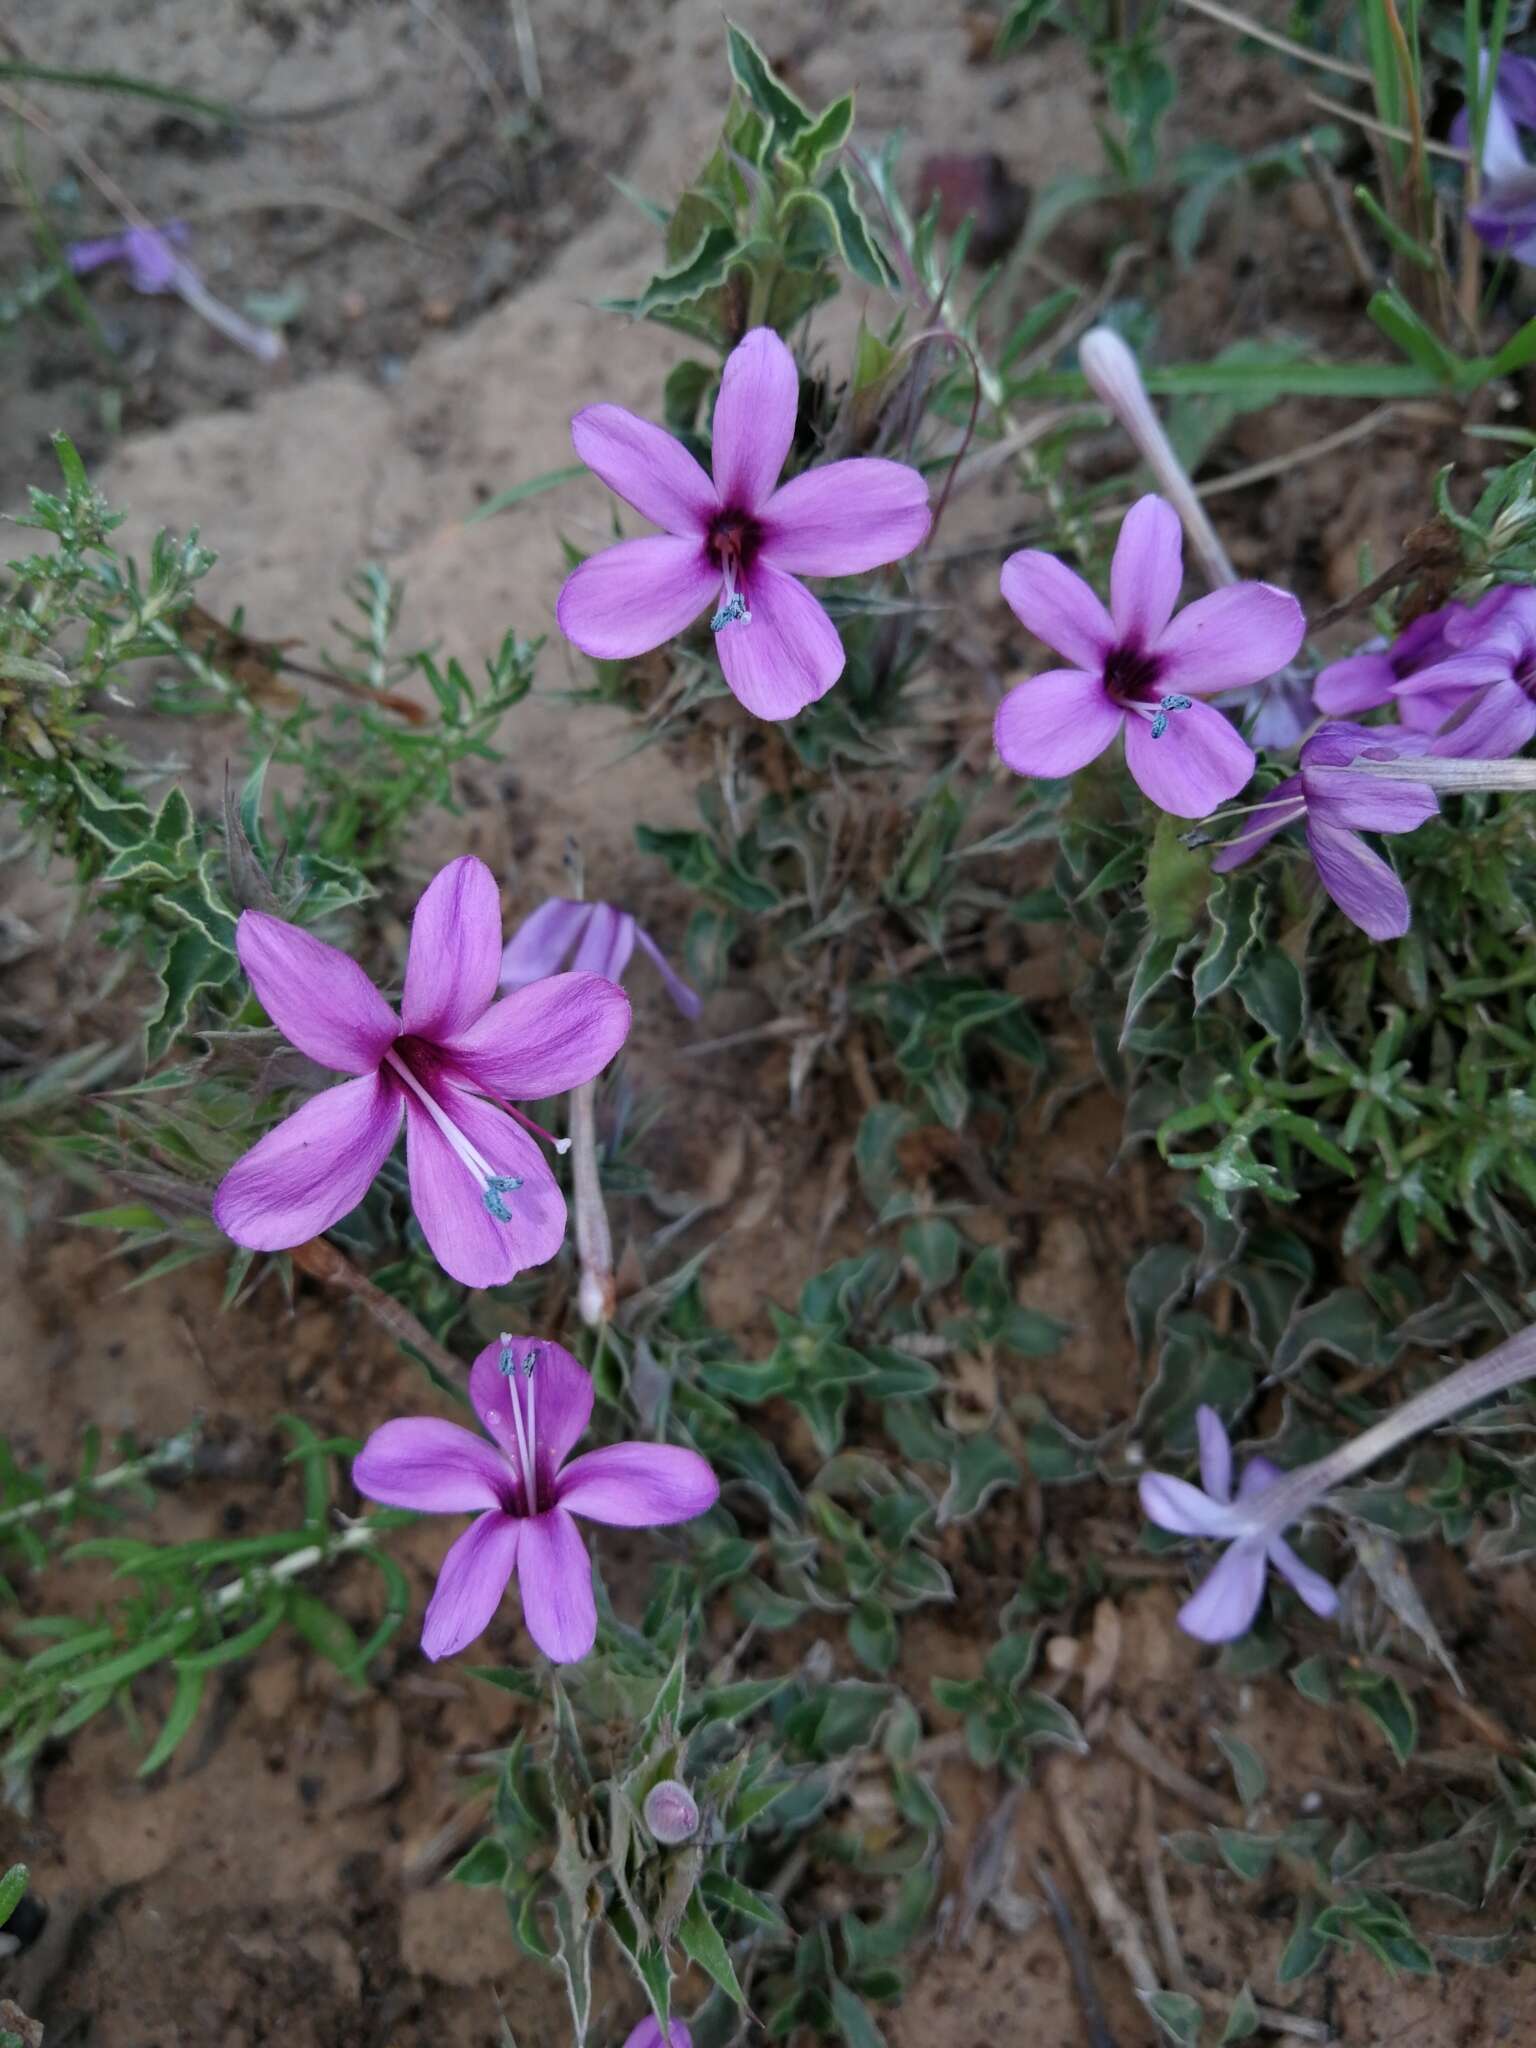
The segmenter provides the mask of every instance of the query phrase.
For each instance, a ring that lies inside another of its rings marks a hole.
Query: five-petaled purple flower
[[[281,919],[247,910],[239,921],[236,949],[256,994],[284,1037],[321,1066],[355,1077],[312,1098],[261,1139],[226,1175],[214,1199],[214,1219],[235,1243],[265,1251],[291,1248],[322,1232],[362,1200],[405,1125],[411,1202],[428,1241],[444,1270],[469,1287],[495,1286],[556,1255],[565,1233],[566,1201],[531,1132],[537,1130],[507,1098],[536,1099],[568,1091],[599,1073],[624,1042],[631,1021],[628,1000],[614,983],[587,972],[551,975],[497,1002],[502,924],[495,880],[483,862],[465,855],[442,869],[423,894],[414,913],[400,1016],[348,956]]]
[[[478,1354],[470,1373],[469,1395],[490,1441],[450,1421],[426,1417],[394,1419],[373,1432],[353,1464],[353,1480],[361,1494],[384,1504],[427,1512],[476,1513],[476,1519],[446,1552],[423,1624],[422,1649],[433,1660],[454,1654],[484,1633],[515,1571],[518,1577],[526,1626],[536,1645],[556,1663],[576,1662],[590,1651],[597,1631],[591,1564],[573,1516],[628,1528],[688,1521],[712,1508],[720,1489],[705,1459],[683,1447],[639,1441],[617,1442],[566,1462],[591,1417],[592,1379],[573,1356],[556,1344],[506,1334]]]
[[[1501,57],[1489,107],[1481,161],[1481,190],[1467,212],[1470,222],[1487,249],[1510,254],[1517,262],[1536,265],[1536,167],[1525,159],[1520,131],[1536,131],[1536,60],[1507,51]],[[1470,118],[1464,108],[1452,124],[1449,138],[1460,148],[1470,143]]]
[[[1397,701],[1399,715],[1407,726],[1422,731],[1435,730],[1458,706],[1467,690],[1496,681],[1508,671],[1497,657],[1465,643],[1465,629],[1471,617],[1465,605],[1450,603],[1413,621],[1389,645],[1377,643],[1323,667],[1316,678],[1313,695],[1318,709],[1331,718],[1344,718]]]
[[[665,532],[613,545],[577,567],[561,591],[556,614],[565,637],[594,659],[625,659],[645,653],[680,633],[708,606],[725,681],[747,710],[766,719],[790,718],[833,686],[844,667],[844,651],[834,622],[796,577],[851,575],[896,561],[918,547],[931,526],[926,484],[915,468],[880,458],[852,458],[811,469],[774,489],[793,442],[798,408],[798,375],[792,354],[772,329],[750,331],[727,358],[714,413],[711,478],[668,432],[610,403],[587,407],[571,422],[575,452],[614,492]]]
[[[1252,774],[1255,755],[1228,718],[1197,698],[1259,682],[1288,665],[1301,643],[1306,625],[1296,598],[1266,583],[1240,583],[1215,591],[1174,615],[1182,578],[1182,535],[1178,515],[1166,501],[1149,493],[1127,513],[1114,551],[1108,611],[1087,583],[1050,554],[1029,549],[1010,556],[1002,569],[1001,592],[1026,629],[1073,664],[1015,685],[997,710],[994,739],[1002,760],[1018,774],[1048,778],[1068,777],[1104,751],[1124,727],[1128,770],[1147,797],[1164,810],[1183,817],[1202,817],[1240,791]]]
[[[507,943],[502,956],[500,982],[505,993],[557,972],[569,958],[573,970],[595,973],[617,983],[621,981],[637,942],[654,964],[677,1008],[687,1017],[697,1017],[702,1006],[698,994],[678,977],[652,938],[630,914],[603,903],[551,897],[531,913]]]
[[[270,363],[281,359],[287,350],[281,334],[244,318],[211,294],[195,267],[176,248],[188,240],[186,225],[172,220],[162,229],[134,226],[111,236],[69,243],[65,254],[72,270],[80,276],[110,263],[123,262],[132,288],[145,296],[175,293],[215,329],[259,359]]]
[[[1229,1548],[1179,1613],[1178,1622],[1187,1633],[1205,1642],[1224,1642],[1243,1635],[1251,1625],[1261,1603],[1267,1564],[1274,1566],[1315,1613],[1328,1618],[1338,1610],[1338,1597],[1332,1585],[1298,1556],[1264,1510],[1264,1494],[1286,1475],[1268,1459],[1256,1456],[1247,1463],[1233,1496],[1231,1444],[1218,1413],[1207,1405],[1196,1412],[1202,1489],[1176,1477],[1159,1473],[1144,1474],[1138,1487],[1143,1511],[1155,1525],[1173,1533],[1227,1539]]]

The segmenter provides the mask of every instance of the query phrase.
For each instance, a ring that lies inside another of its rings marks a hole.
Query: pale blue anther
[[[506,1176],[496,1176],[487,1180],[482,1195],[483,1206],[495,1221],[505,1223],[511,1221],[511,1215],[501,1197],[506,1193],[517,1191],[523,1183],[520,1177]]]
[[[1161,738],[1166,732],[1168,725],[1168,714],[1185,709],[1192,708],[1192,698],[1181,694],[1169,694],[1162,699],[1151,725],[1150,737],[1155,740]]]
[[[711,631],[717,633],[732,622],[750,623],[751,614],[741,593],[733,592],[711,618],[710,625]]]

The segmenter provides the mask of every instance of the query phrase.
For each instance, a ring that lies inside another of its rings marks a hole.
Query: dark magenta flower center
[[[1158,683],[1163,667],[1160,657],[1133,644],[1125,644],[1114,647],[1105,659],[1103,671],[1104,683],[1111,697],[1120,704],[1156,703],[1159,697]]]

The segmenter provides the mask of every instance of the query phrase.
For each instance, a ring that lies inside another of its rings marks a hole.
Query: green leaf
[[[333,1664],[348,1678],[356,1682],[360,1679],[360,1647],[351,1626],[317,1597],[296,1587],[285,1594],[285,1601],[289,1622],[306,1643]]]
[[[183,1665],[178,1668],[175,1690],[170,1710],[155,1742],[138,1767],[136,1775],[145,1778],[166,1763],[190,1729],[201,1702],[207,1681],[206,1670],[188,1669]]]
[[[1261,1759],[1249,1744],[1236,1736],[1212,1729],[1212,1738],[1227,1760],[1232,1770],[1239,1802],[1245,1810],[1257,1805],[1263,1798],[1267,1789],[1267,1772]]]
[[[1273,1036],[1285,1052],[1301,1038],[1306,1012],[1304,984],[1296,964],[1279,947],[1271,946],[1248,958],[1231,984],[1247,1012],[1261,1028]]]
[[[28,1866],[18,1863],[9,1867],[0,1878],[0,1927],[4,1926],[26,1892],[28,1883]]]
[[[489,518],[548,491],[589,474],[585,464],[574,464],[551,470],[492,496],[466,515],[463,523],[467,527]]]
[[[1376,1673],[1346,1670],[1342,1679],[1343,1690],[1356,1701],[1384,1734],[1399,1765],[1405,1765],[1413,1754],[1417,1740],[1417,1713],[1411,1698],[1396,1678]]]
[[[1190,1994],[1161,1990],[1156,1992],[1140,1994],[1143,2003],[1165,2037],[1185,2048],[1196,2048],[1201,2036],[1203,2021],[1203,2009],[1197,2000]]]
[[[507,1876],[510,1861],[506,1847],[498,1839],[488,1836],[479,1841],[462,1857],[449,1874],[451,1881],[472,1887],[482,1887],[502,1884]]]
[[[807,177],[814,175],[824,160],[844,144],[852,130],[854,114],[853,94],[849,93],[830,103],[809,127],[799,133],[788,152]]]
[[[1367,306],[1368,315],[1378,327],[1409,359],[1412,364],[1443,387],[1455,386],[1462,366],[1395,288],[1390,287],[1374,294]]]
[[[1256,1882],[1266,1875],[1273,1861],[1277,1846],[1273,1838],[1217,1826],[1212,1833],[1222,1858],[1237,1876],[1248,1882]]]
[[[858,1661],[881,1676],[888,1673],[895,1664],[900,1648],[899,1626],[890,1609],[874,1599],[864,1599],[858,1605],[848,1622],[849,1645]]]
[[[746,2003],[725,1943],[710,1918],[700,1891],[695,1889],[689,1899],[677,1929],[677,1939],[685,1954],[704,1971],[738,2007],[745,2008]]]
[[[727,54],[731,74],[750,102],[780,133],[784,139],[791,140],[813,127],[811,113],[792,91],[777,77],[759,46],[745,30],[727,20]]]
[[[1316,1931],[1317,1900],[1309,1893],[1300,1902],[1296,1923],[1276,1969],[1276,1985],[1287,1987],[1302,1980],[1320,1964],[1327,1952],[1328,1939]]]
[[[1248,2039],[1258,2032],[1260,2024],[1257,2006],[1249,1985],[1245,1982],[1231,2008],[1218,2047],[1225,2048]]]
[[[1000,59],[1025,46],[1042,26],[1054,20],[1059,0],[1016,0],[999,26],[992,53],[994,59]]]
[[[862,281],[880,289],[889,289],[896,281],[895,272],[881,250],[854,192],[846,166],[839,163],[817,188],[834,216],[842,253],[850,269]]]
[[[847,2048],[886,2048],[885,2038],[862,2000],[838,1978],[831,1977],[828,1989],[837,2029]]]

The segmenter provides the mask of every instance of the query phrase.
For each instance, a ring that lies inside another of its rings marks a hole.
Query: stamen
[[[1192,708],[1192,699],[1186,695],[1170,694],[1162,698],[1152,720],[1150,736],[1154,740],[1162,738],[1167,730],[1169,713]]]
[[[509,1223],[512,1217],[502,1197],[524,1185],[520,1177],[499,1174],[417,1078],[392,1048],[384,1058],[419,1100],[459,1161],[480,1184],[482,1204],[495,1221]]]
[[[540,1347],[532,1346],[526,1355],[523,1368],[527,1384],[527,1427],[530,1450],[531,1467],[536,1474],[536,1466],[538,1446],[536,1427],[535,1370]]]
[[[511,1215],[501,1197],[504,1193],[516,1191],[523,1185],[522,1178],[515,1176],[492,1176],[487,1182],[482,1194],[482,1204],[495,1221],[506,1223],[511,1221]]]
[[[513,1422],[518,1444],[526,1503],[526,1513],[531,1516],[537,1513],[537,1492],[536,1469],[533,1453],[530,1448],[530,1432],[533,1419],[532,1400],[532,1366],[537,1354],[536,1346],[524,1361],[524,1369],[529,1378],[529,1416],[526,1430],[516,1382],[516,1365],[510,1349],[512,1340],[509,1333],[502,1333],[500,1340],[502,1348],[498,1362],[500,1371],[507,1377]]]
[[[711,631],[717,633],[732,623],[751,624],[751,614],[741,593],[732,591],[724,603],[713,615],[710,622]]]

